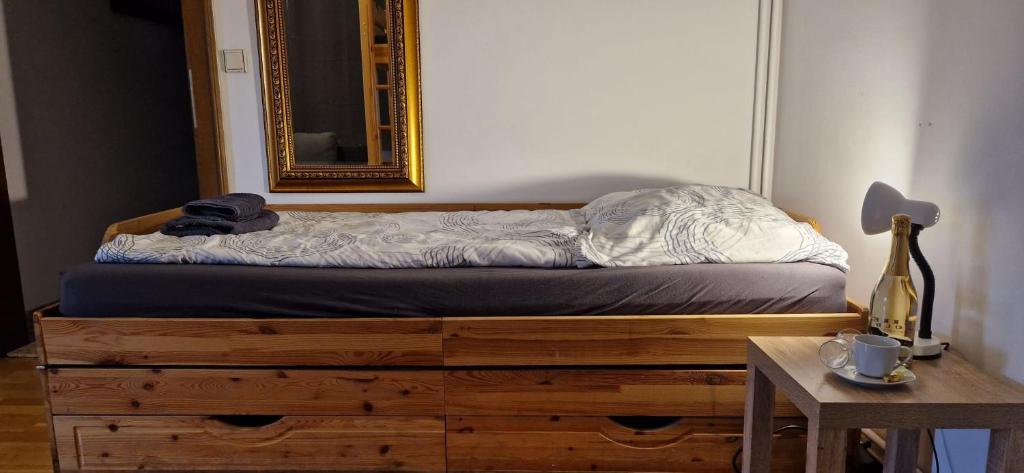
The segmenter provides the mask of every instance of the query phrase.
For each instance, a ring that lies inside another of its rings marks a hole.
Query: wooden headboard
[[[503,203],[473,204],[469,203],[453,204],[438,203],[440,204],[270,204],[266,207],[272,210],[288,211],[363,212],[389,213],[431,211],[472,211],[495,210],[536,210],[547,209],[564,210],[580,208],[586,204],[578,203]],[[102,239],[102,243],[110,242],[117,234],[145,234],[157,231],[163,223],[182,215],[181,208],[174,208],[114,223],[107,227]],[[817,232],[823,233],[818,220],[808,216],[785,210],[794,220],[810,224]]]

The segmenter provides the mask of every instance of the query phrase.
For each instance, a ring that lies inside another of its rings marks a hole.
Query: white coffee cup
[[[868,377],[881,378],[890,374],[896,369],[907,365],[912,358],[912,349],[901,345],[896,339],[878,335],[865,335],[855,335],[853,345],[853,359],[858,373]]]

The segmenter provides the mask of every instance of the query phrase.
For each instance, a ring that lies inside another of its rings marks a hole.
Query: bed
[[[732,471],[731,459],[741,443],[747,335],[823,335],[864,326],[864,310],[843,298],[845,276],[838,270],[806,262],[768,265],[695,265],[664,268],[539,269],[503,268],[320,271],[310,268],[194,267],[91,265],[74,268],[64,275],[62,304],[39,311],[36,321],[54,439],[54,456],[60,471],[183,470],[232,471]],[[575,204],[277,205],[274,210],[381,212],[577,208]],[[790,431],[777,437],[773,472],[803,469],[803,440]],[[113,224],[105,235],[150,233],[180,212],[171,210]],[[777,399],[778,423],[801,422],[798,411],[784,398]],[[340,286],[349,297],[327,297]],[[222,299],[206,298],[211,287]]]

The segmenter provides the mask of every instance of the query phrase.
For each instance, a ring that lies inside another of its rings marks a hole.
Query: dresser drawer
[[[439,318],[294,318],[274,319],[252,318],[217,318],[65,317],[54,313],[55,307],[37,313],[38,330],[43,341],[42,362],[47,365],[151,366],[325,366],[438,366],[442,364],[441,339],[441,322]]]
[[[594,369],[574,369],[570,370],[463,370],[447,372],[445,376],[445,398],[447,415],[624,415],[724,417],[742,417],[744,413],[746,372],[741,370],[669,370],[635,369],[610,370]],[[802,414],[781,394],[777,399],[776,415],[780,417],[798,417]]]
[[[241,416],[231,418],[154,416],[114,417],[54,416],[53,422],[61,471],[95,472],[125,470],[183,471],[259,471],[444,471],[444,431],[442,418],[287,416],[283,417]]]
[[[742,444],[742,419],[729,418],[633,419],[618,419],[599,417],[521,417],[499,416],[466,417],[454,416],[447,419],[447,464],[450,471],[621,471],[644,472],[733,472],[730,460]],[[804,436],[788,434],[777,436],[774,443],[772,472],[803,472]]]
[[[447,417],[447,465],[451,471],[612,471],[655,472],[733,472],[730,460],[742,443],[743,428],[741,419],[684,418],[680,419],[629,419],[586,417],[458,417]],[[804,437],[799,434],[777,435],[774,443],[772,472],[804,471]]]
[[[47,379],[51,410],[54,414],[99,415],[205,415],[228,414],[313,415],[412,415],[443,416],[443,398],[442,375],[441,371],[397,371],[253,369],[195,369],[63,368],[48,370]]]

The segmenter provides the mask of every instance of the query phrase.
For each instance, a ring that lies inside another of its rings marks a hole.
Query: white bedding
[[[844,249],[823,237],[806,224],[796,222],[765,199],[746,190],[695,185],[608,194],[580,209],[570,210],[380,213],[315,212],[280,212],[280,223],[272,230],[239,235],[173,237],[156,233],[145,235],[119,235],[99,249],[95,261],[106,263],[186,263],[365,268],[414,268],[472,266],[511,266],[553,268],[599,266],[645,266],[701,263],[814,262],[848,271]]]
[[[581,252],[588,261],[601,266],[644,266],[707,263],[782,263],[804,261],[828,265],[848,272],[847,254],[842,247],[819,234],[807,223],[796,222],[784,212],[759,195],[743,189],[700,185],[688,185],[658,189],[649,189],[608,194],[593,201],[582,209],[587,228],[582,231]]]
[[[550,210],[518,211],[379,213],[324,212],[280,212],[280,222],[272,230],[238,235],[190,236],[180,238],[156,233],[145,235],[120,235],[101,247],[95,259],[99,262],[138,263],[188,263],[357,268],[410,268],[476,266],[518,266],[552,268],[576,267],[579,221],[574,220],[574,212]]]

